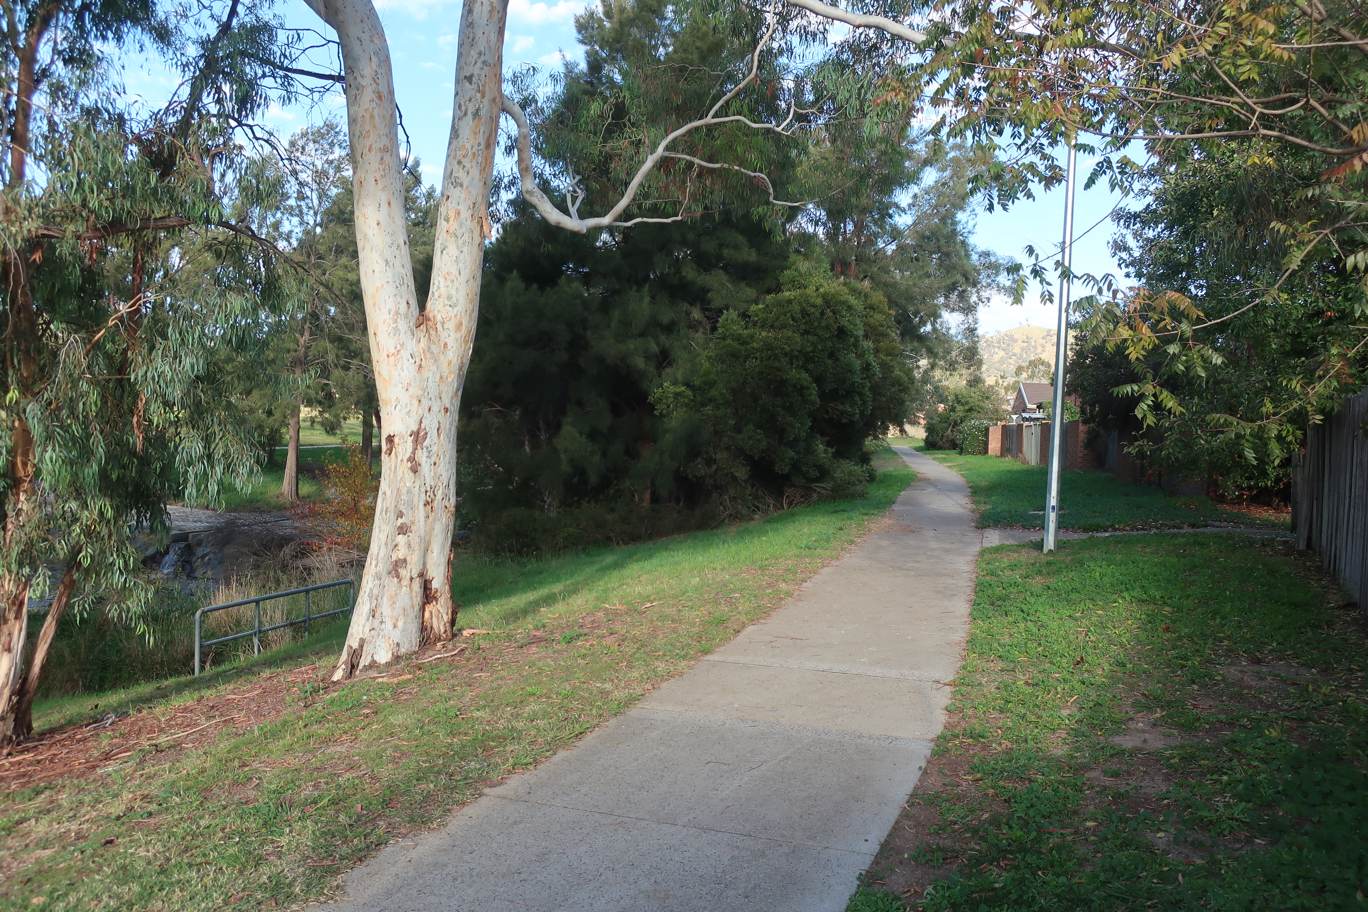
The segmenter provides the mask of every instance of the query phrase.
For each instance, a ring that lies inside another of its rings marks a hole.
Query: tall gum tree
[[[484,240],[490,235],[488,208],[500,115],[509,115],[518,133],[518,169],[524,198],[550,223],[574,232],[686,217],[683,207],[677,215],[623,217],[652,171],[666,159],[684,163],[697,173],[727,171],[743,174],[778,204],[767,177],[730,163],[709,161],[677,149],[682,139],[703,128],[727,125],[790,133],[800,112],[791,106],[784,121],[763,122],[726,110],[747,86],[757,84],[760,53],[775,33],[772,22],[750,59],[750,70],[701,117],[669,132],[647,151],[618,201],[601,216],[580,218],[573,195],[563,211],[535,186],[529,123],[520,107],[502,92],[502,55],[508,0],[464,0],[458,38],[453,116],[439,197],[430,290],[423,302],[416,295],[404,214],[404,191],[393,80],[386,35],[371,0],[305,0],[337,36],[342,55],[355,193],[355,217],[360,273],[382,427],[381,476],[370,547],[348,636],[334,672],[334,680],[452,637],[454,619],[450,560],[456,508],[456,443],[458,407],[476,328]]]
[[[252,463],[239,414],[215,392],[220,365],[247,347],[262,316],[283,303],[273,255],[235,213],[261,209],[264,195],[242,170],[233,134],[265,107],[275,71],[275,22],[240,0],[196,0],[192,17],[182,5],[144,0],[10,0],[0,4],[0,335],[0,366],[6,395],[0,398],[0,679],[0,752],[29,736],[44,664],[64,616],[95,610],[117,623],[136,624],[154,596],[128,532],[139,524],[155,535],[165,531],[165,503],[175,497],[210,500],[227,480],[247,477]],[[133,45],[151,48],[183,77],[160,108],[129,100],[119,84],[116,56]],[[30,636],[30,613],[42,596],[52,595],[36,633]]]

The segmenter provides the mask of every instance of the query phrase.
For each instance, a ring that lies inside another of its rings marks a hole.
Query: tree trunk
[[[425,306],[418,306],[409,248],[391,66],[383,28],[370,0],[305,0],[338,34],[345,70],[360,276],[381,420],[381,478],[369,551],[346,643],[333,675],[335,680],[451,637],[454,619],[450,563],[455,516],[456,434],[460,395],[471,351],[478,309],[483,242],[488,233],[487,209],[502,96],[501,55],[508,0],[464,0],[460,25],[453,116],[438,212],[431,284]]]
[[[44,665],[58,626],[69,604],[76,578],[77,561],[74,556],[68,563],[43,623],[23,680],[6,703],[0,707],[0,746],[26,739],[32,734],[32,709]]]
[[[374,426],[370,410],[362,408],[360,417],[361,427],[360,449],[367,466],[371,465],[373,457],[374,444],[373,446]]]
[[[27,634],[29,579],[24,575],[11,572],[0,574],[0,749],[27,737],[28,731],[17,715],[23,690],[22,663]],[[25,532],[23,526],[32,510],[33,464],[33,439],[26,422],[21,418],[15,420],[11,429],[12,451],[9,469],[12,491],[5,505],[4,546],[8,551],[16,548]],[[21,306],[14,312],[21,322],[28,309]]]
[[[400,381],[396,395],[404,407],[388,417],[381,447],[381,475],[369,550],[349,634],[334,677],[344,678],[369,665],[386,663],[425,644],[439,643],[451,638],[454,615],[451,593],[450,557],[455,515],[455,442],[459,389],[455,384],[432,383],[421,368]]]
[[[287,449],[281,493],[284,500],[288,503],[298,502],[298,480],[301,408],[299,402],[295,401],[292,406],[288,427]]]
[[[22,665],[23,652],[27,634],[28,581],[13,575],[0,576],[0,613],[0,666],[0,750],[22,739],[29,734],[20,723],[17,712],[23,688]]]
[[[21,673],[26,636],[29,584],[27,576],[12,571],[0,574],[0,748],[27,736],[16,715],[22,682]],[[37,381],[37,363],[32,349],[38,330],[36,312],[23,258],[27,253],[7,248],[0,277],[8,297],[9,313],[5,366],[11,391],[27,398]],[[57,4],[39,5],[19,50],[15,100],[8,132],[9,160],[7,190],[17,196],[25,182],[31,122],[37,85],[37,64],[44,39],[58,10]],[[3,506],[3,551],[9,559],[20,546],[34,507],[35,442],[21,406],[11,426],[10,460],[7,466],[9,494]],[[10,217],[5,194],[0,194],[0,219]]]

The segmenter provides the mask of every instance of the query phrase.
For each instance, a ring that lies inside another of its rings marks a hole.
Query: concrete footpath
[[[808,582],[790,602],[609,723],[532,771],[511,778],[459,812],[442,828],[390,846],[345,878],[346,898],[326,908],[340,912],[611,912],[841,912],[927,762],[961,657],[981,533],[974,529],[966,485],[958,475],[916,452],[898,448],[920,477],[896,502],[885,525]]]

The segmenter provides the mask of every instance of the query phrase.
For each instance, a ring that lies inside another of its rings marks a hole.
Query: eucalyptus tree
[[[288,318],[281,342],[287,421],[286,452],[281,494],[286,503],[298,501],[299,452],[302,410],[307,400],[320,400],[315,367],[317,341],[340,299],[333,288],[351,272],[352,262],[337,255],[325,236],[328,215],[348,185],[346,142],[340,126],[331,120],[296,131],[277,155],[274,149],[266,152],[262,163],[269,183],[279,193],[279,204],[263,208],[258,218],[263,221],[260,232],[291,253],[302,307]]]
[[[524,200],[551,224],[577,233],[683,217],[709,176],[723,170],[748,176],[752,199],[774,200],[774,189],[766,176],[741,162],[708,158],[692,142],[709,130],[738,126],[785,136],[798,126],[800,107],[791,99],[782,117],[767,120],[752,114],[757,99],[770,106],[772,94],[788,95],[791,86],[778,82],[760,85],[761,62],[776,33],[775,23],[752,11],[738,23],[760,39],[747,58],[716,64],[729,83],[696,118],[666,130],[646,131],[638,165],[628,170],[621,195],[593,217],[579,214],[584,197],[571,174],[559,173],[568,194],[560,207],[540,187],[529,116],[504,89],[501,59],[508,0],[465,0],[462,5],[455,71],[453,113],[437,208],[431,284],[421,298],[416,287],[403,203],[404,187],[389,46],[371,0],[307,0],[309,6],[335,31],[340,48],[346,92],[361,284],[382,423],[382,471],[371,543],[348,637],[333,676],[340,678],[452,636],[451,545],[456,507],[456,433],[460,397],[474,339],[484,243],[492,231],[488,210],[500,116],[508,115],[516,132],[518,175]],[[691,178],[661,187],[656,169],[664,162],[688,165]],[[647,185],[675,203],[632,208]]]
[[[134,625],[150,594],[129,535],[134,524],[164,529],[164,503],[175,494],[209,500],[226,477],[242,477],[252,469],[250,445],[237,434],[229,406],[207,381],[224,347],[260,339],[260,310],[281,298],[272,257],[240,219],[259,202],[233,141],[234,130],[265,105],[275,38],[274,25],[237,0],[164,6],[145,0],[15,0],[4,5],[6,47],[0,54],[0,238],[0,307],[5,393],[0,412],[7,433],[0,438],[0,522],[0,746],[24,738],[31,730],[30,712],[49,645],[65,612],[96,606]],[[128,99],[117,80],[120,49],[152,50],[184,79],[169,101],[153,110]],[[35,645],[28,644],[30,599],[51,595]]]

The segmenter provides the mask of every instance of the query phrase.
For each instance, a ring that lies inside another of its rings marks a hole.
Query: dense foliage
[[[980,423],[1001,419],[1004,411],[999,392],[982,382],[972,383],[950,387],[944,391],[940,403],[925,415],[925,429],[927,446],[933,449],[960,449],[966,442],[966,431],[975,437],[982,432],[986,451],[986,430],[979,428]]]
[[[1129,234],[1121,248],[1124,264],[1142,283],[1128,310],[1095,303],[1084,321],[1090,332],[1075,357],[1070,385],[1081,394],[1095,422],[1140,431],[1135,449],[1159,467],[1198,472],[1209,476],[1228,493],[1283,486],[1305,423],[1368,379],[1368,353],[1363,350],[1360,284],[1331,245],[1304,250],[1287,233],[1268,227],[1279,221],[1325,219],[1322,200],[1305,192],[1317,182],[1319,165],[1307,154],[1261,141],[1232,141],[1214,148],[1175,147],[1146,169],[1147,203],[1120,217]],[[1119,326],[1142,327],[1166,340],[1164,345],[1135,346]],[[1204,330],[1187,330],[1183,324],[1196,319],[1212,325]]]
[[[199,18],[172,4],[45,0],[5,5],[8,40],[0,60],[5,154],[0,169],[0,294],[5,394],[0,413],[7,432],[0,440],[0,511],[4,524],[0,569],[0,743],[23,737],[47,646],[64,610],[95,607],[136,626],[149,596],[128,531],[135,523],[163,529],[164,503],[175,493],[208,499],[225,480],[248,473],[252,456],[232,407],[211,385],[228,351],[260,344],[261,313],[288,303],[274,263],[245,219],[267,196],[244,167],[234,132],[266,106],[275,38],[273,24],[239,3],[195,4]],[[115,60],[123,47],[152,48],[185,78],[164,106],[149,111],[120,91]],[[49,593],[54,598],[26,669],[28,600]]]
[[[929,362],[951,348],[950,313],[969,324],[999,265],[968,245],[961,221],[973,162],[960,150],[913,139],[909,108],[868,107],[867,131],[857,119],[803,136],[758,136],[749,129],[719,129],[688,150],[701,158],[736,161],[767,175],[768,188],[803,190],[819,203],[801,211],[766,205],[768,194],[754,179],[679,159],[651,179],[657,221],[583,237],[560,231],[513,204],[487,253],[478,338],[462,398],[461,515],[481,546],[515,550],[666,532],[859,487],[869,478],[866,440],[908,416]],[[587,63],[566,67],[540,95],[523,82],[526,109],[537,119],[547,183],[562,182],[588,212],[616,197],[645,137],[696,116],[710,104],[711,90],[688,77],[723,60],[748,58],[754,23],[713,19],[705,6],[644,2],[592,11],[578,21]],[[758,117],[774,117],[786,96],[810,91],[802,79],[790,81]],[[831,167],[852,157],[864,163],[860,169]]]

